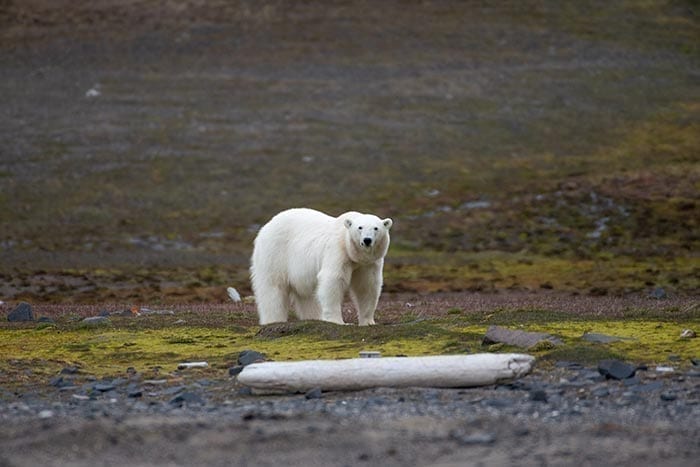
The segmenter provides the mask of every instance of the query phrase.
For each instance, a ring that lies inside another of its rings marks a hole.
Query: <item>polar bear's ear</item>
[[[388,230],[392,227],[393,223],[392,219],[391,218],[387,218],[382,221],[385,228]]]
[[[353,223],[351,219],[347,218],[344,222],[345,227],[348,229],[352,226]]]

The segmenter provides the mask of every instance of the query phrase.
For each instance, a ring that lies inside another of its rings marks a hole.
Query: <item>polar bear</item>
[[[348,292],[357,312],[359,325],[375,325],[374,315],[383,283],[383,264],[390,242],[389,231],[393,223],[390,218],[382,219],[374,215],[348,211],[336,218],[312,209],[296,208],[280,212],[261,228],[255,239],[250,271],[260,324],[287,321],[290,304],[294,309],[298,318],[320,320],[344,324],[341,309],[344,298]]]

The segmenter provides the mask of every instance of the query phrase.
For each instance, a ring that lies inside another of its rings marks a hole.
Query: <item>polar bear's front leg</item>
[[[376,324],[374,320],[374,316],[381,290],[382,284],[382,270],[381,265],[373,265],[360,268],[353,272],[350,288],[350,295],[358,314],[358,323],[360,326]]]
[[[321,320],[332,322],[339,324],[345,324],[342,317],[342,303],[349,284],[350,271],[335,271],[322,269],[318,275],[317,297],[321,307]]]

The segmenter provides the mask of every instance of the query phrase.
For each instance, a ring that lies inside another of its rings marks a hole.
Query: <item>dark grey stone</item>
[[[665,290],[661,287],[656,287],[649,293],[649,297],[655,299],[663,299],[667,298],[667,294]]]
[[[635,375],[636,367],[619,360],[604,360],[599,362],[598,369],[601,375],[605,376],[607,378],[621,380],[633,377]]]
[[[541,389],[538,389],[530,391],[530,400],[532,401],[541,402],[545,402],[545,404],[548,400],[546,391]]]
[[[163,395],[172,395],[177,394],[185,390],[185,386],[179,385],[181,386],[174,386],[164,389],[162,392]]]
[[[240,365],[239,365],[229,368],[229,376],[235,376],[239,374],[243,369],[244,367]]]
[[[489,326],[482,343],[486,345],[497,343],[502,343],[524,348],[531,348],[543,341],[547,341],[554,345],[558,345],[563,342],[558,338],[546,333],[534,332],[530,332],[519,330],[513,330],[498,326]]]
[[[49,384],[52,386],[59,388],[67,386],[71,386],[73,385],[72,381],[67,380],[65,379],[61,376],[57,376],[55,377],[50,379]]]
[[[25,302],[21,302],[7,315],[7,320],[11,322],[22,322],[33,321],[35,320],[33,312],[31,305]]]
[[[205,402],[200,395],[192,392],[184,392],[179,394],[169,401],[169,404],[180,407],[186,404],[189,405],[203,405]]]
[[[634,377],[628,378],[623,380],[623,382],[624,386],[628,387],[632,386],[636,386],[640,384],[641,382],[636,376]]]
[[[107,392],[116,389],[116,387],[113,383],[109,382],[102,382],[93,385],[93,389],[100,392]]]
[[[49,317],[41,316],[43,317],[39,317],[37,320],[38,323],[55,324],[55,320]]]
[[[483,404],[494,408],[505,408],[513,406],[515,402],[509,399],[502,399],[498,398],[500,399],[488,399],[483,401]]]
[[[258,362],[262,362],[266,360],[266,355],[262,353],[251,350],[244,350],[239,353],[237,363],[242,366],[246,366],[250,364]]]
[[[677,395],[674,393],[668,392],[664,392],[660,394],[660,399],[667,402],[673,401],[677,399]]]
[[[106,317],[110,316],[110,312],[106,310],[101,310],[98,315],[99,316]]]
[[[654,381],[649,383],[644,384],[640,384],[632,388],[633,392],[642,393],[651,392],[662,389],[664,387],[664,383],[661,381]]]
[[[68,375],[77,374],[79,371],[79,367],[75,366],[68,366],[63,368],[60,372],[60,374],[64,374]]]
[[[598,371],[587,369],[580,372],[580,378],[593,382],[599,382],[603,381],[607,378]]]
[[[608,388],[606,387],[600,387],[591,391],[591,394],[595,397],[604,397],[609,395],[610,393]]]
[[[305,398],[308,399],[319,399],[323,397],[322,391],[320,387],[316,387],[309,390],[305,393]]]

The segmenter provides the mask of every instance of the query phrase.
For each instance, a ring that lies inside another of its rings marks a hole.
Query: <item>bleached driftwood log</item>
[[[374,387],[470,387],[488,385],[519,378],[530,372],[533,366],[535,358],[525,354],[475,354],[465,355],[410,357],[365,358],[338,360],[321,360],[286,362],[265,362],[247,365],[238,376],[238,382],[257,390],[268,391],[305,391],[317,387],[323,390],[356,390]]]

